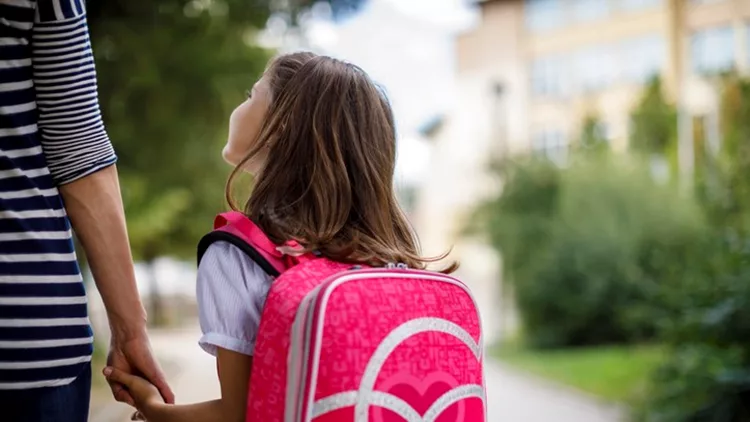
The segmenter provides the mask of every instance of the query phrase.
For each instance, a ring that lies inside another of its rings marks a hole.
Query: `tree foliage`
[[[294,17],[313,4],[311,0],[278,1],[262,0],[152,0],[148,1],[98,0],[88,4],[88,16],[99,78],[100,101],[106,125],[117,151],[132,244],[136,258],[149,260],[161,255],[192,256],[197,238],[211,228],[212,215],[224,208],[223,186],[229,170],[220,157],[231,109],[242,101],[245,93],[259,77],[272,53],[254,44],[255,37],[272,13],[284,13]],[[362,6],[364,0],[331,0],[333,10],[340,14],[354,12]]]
[[[214,215],[225,208],[224,185],[229,169],[219,154],[226,139],[226,127],[231,110],[244,99],[245,93],[260,76],[273,52],[257,46],[254,40],[272,13],[282,13],[294,18],[311,5],[312,1],[208,0],[95,0],[88,4],[88,19],[99,79],[100,102],[106,126],[119,157],[119,169],[132,249],[136,259],[151,262],[159,256],[193,257],[198,238],[210,230]],[[364,1],[331,0],[333,10],[340,14],[356,10]]]
[[[99,79],[100,100],[107,128],[117,151],[133,251],[138,259],[151,260],[162,255],[190,256],[198,237],[209,229],[212,216],[223,208],[223,185],[228,169],[222,162],[220,155],[227,121],[233,105],[241,101],[243,93],[262,72],[271,53],[244,41],[245,35],[263,25],[269,13],[268,9],[246,1],[222,2],[202,2],[156,0],[147,2],[117,1],[96,2],[89,5],[89,17]],[[201,10],[200,4],[210,5]]]
[[[712,232],[685,266],[692,270],[680,272],[681,280],[665,294],[679,311],[673,314],[662,335],[663,340],[672,347],[673,354],[656,373],[652,384],[650,398],[639,418],[648,421],[740,422],[750,420],[750,285],[750,129],[750,81],[732,75],[725,79],[721,89],[720,123],[723,136],[718,155],[706,157],[706,177],[696,180],[702,204],[709,216]]]
[[[598,116],[594,114],[589,114],[584,117],[578,139],[577,146],[581,152],[597,154],[607,151],[610,149],[609,141],[605,132],[603,124]]]
[[[750,239],[750,79],[743,79],[736,76],[728,76],[723,82],[720,112],[720,125],[723,137],[714,172],[717,178],[712,186],[717,195],[710,199],[708,205],[712,205],[717,221],[721,221],[734,232],[732,237]]]
[[[641,153],[667,155],[673,152],[676,153],[677,131],[677,110],[667,99],[664,94],[661,79],[655,76],[646,87],[637,105],[631,113],[630,139],[629,143],[631,150]]]

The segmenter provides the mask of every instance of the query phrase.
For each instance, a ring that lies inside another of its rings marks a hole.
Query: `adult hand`
[[[145,329],[136,335],[127,337],[123,336],[113,335],[107,360],[107,366],[126,374],[131,374],[141,376],[155,386],[166,403],[174,404],[174,395],[167,382],[163,371],[153,355]],[[123,385],[115,380],[107,378],[115,400],[135,406],[134,398]]]
[[[130,375],[112,367],[107,367],[102,371],[108,381],[122,385],[127,389],[134,402],[134,406],[138,411],[131,416],[131,420],[147,420],[146,416],[156,407],[160,405],[164,405],[164,401],[159,390],[152,384],[146,380],[138,376]]]

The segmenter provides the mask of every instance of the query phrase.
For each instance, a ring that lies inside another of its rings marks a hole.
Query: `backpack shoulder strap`
[[[214,224],[214,230],[203,237],[198,244],[198,264],[209,246],[216,241],[226,241],[237,247],[244,252],[270,276],[277,277],[287,269],[287,264],[282,253],[276,249],[276,245],[246,216],[237,210],[217,215]]]

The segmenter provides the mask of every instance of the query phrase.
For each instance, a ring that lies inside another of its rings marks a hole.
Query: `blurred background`
[[[230,170],[220,159],[228,117],[275,53],[305,49],[353,61],[385,87],[393,103],[399,130],[398,192],[429,256],[452,249],[451,257],[463,263],[458,275],[471,286],[480,304],[488,349],[487,374],[489,421],[660,421],[750,422],[750,0],[255,0],[90,1],[88,8],[103,114],[118,154],[126,211],[140,288],[153,324],[153,342],[181,403],[219,396],[213,361],[198,348],[194,289],[196,241],[211,228],[213,215],[224,210],[223,185]],[[127,421],[127,408],[114,403],[100,379],[93,394],[92,422]],[[97,331],[99,368],[107,345],[107,323],[94,284],[89,282],[92,319]]]

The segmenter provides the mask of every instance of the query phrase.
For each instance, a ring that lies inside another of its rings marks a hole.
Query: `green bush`
[[[505,185],[501,196],[483,205],[480,214],[482,227],[503,257],[504,280],[513,286],[526,340],[534,347],[544,348],[639,341],[653,338],[662,315],[670,311],[663,307],[661,283],[666,273],[678,270],[683,257],[703,234],[703,223],[695,203],[678,196],[670,187],[657,185],[649,175],[648,169],[622,156],[617,157],[604,153],[575,157],[567,167],[559,168],[547,162],[532,160],[507,163],[499,170]]]
[[[697,191],[710,222],[711,235],[685,263],[687,268],[681,273],[672,274],[672,281],[666,285],[661,296],[673,311],[660,333],[661,339],[672,349],[672,355],[654,374],[649,397],[637,418],[649,422],[750,422],[750,154],[750,81],[730,77],[725,82],[722,92],[721,119],[723,138],[718,156],[704,156],[704,177],[695,179]]]
[[[645,410],[640,413],[638,419],[651,422],[691,421],[698,422],[741,422],[750,421],[750,270],[747,251],[736,250],[728,243],[717,239],[711,248],[705,249],[704,257],[695,256],[703,268],[696,277],[686,280],[668,293],[679,309],[664,327],[661,338],[672,350],[671,356],[654,374]]]

